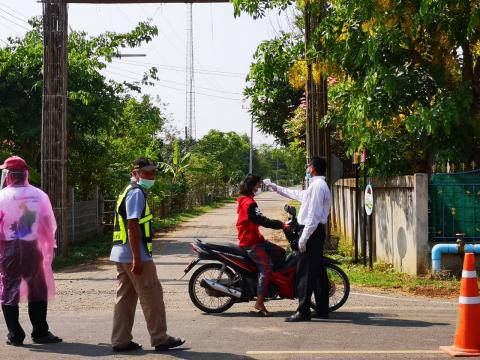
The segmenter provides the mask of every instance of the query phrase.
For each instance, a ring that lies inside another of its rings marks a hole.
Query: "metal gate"
[[[429,234],[430,240],[435,242],[444,241],[455,241],[460,233],[464,234],[464,240],[472,242],[480,240],[480,169],[475,171],[456,173],[442,173],[432,175],[429,181]]]

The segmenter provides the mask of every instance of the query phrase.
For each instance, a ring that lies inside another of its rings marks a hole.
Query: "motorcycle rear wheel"
[[[349,280],[347,276],[341,268],[336,265],[332,264],[325,264],[330,285],[329,296],[329,313],[337,310],[344,305],[348,298],[350,290],[350,285]],[[314,310],[316,308],[314,296],[312,295],[311,306]]]
[[[192,302],[197,308],[206,313],[221,313],[229,309],[235,303],[235,299],[227,295],[223,296],[211,296],[204,287],[200,286],[202,279],[208,279],[217,280],[217,279],[221,272],[222,264],[216,263],[210,263],[202,265],[192,275],[189,282],[189,295]],[[227,267],[220,278],[225,286],[233,281],[234,275],[232,271]]]

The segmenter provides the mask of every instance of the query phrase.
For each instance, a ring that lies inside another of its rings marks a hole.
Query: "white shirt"
[[[309,187],[305,190],[294,190],[279,186],[277,186],[276,192],[281,195],[294,200],[301,202],[301,206],[297,218],[299,224],[304,225],[304,229],[299,242],[306,242],[320,224],[327,224],[331,203],[331,194],[324,176],[315,176],[310,181]]]

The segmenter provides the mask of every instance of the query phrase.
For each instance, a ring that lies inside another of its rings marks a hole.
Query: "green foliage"
[[[245,135],[240,135],[234,132],[230,132],[224,133],[217,130],[211,130],[191,148],[191,152],[209,159],[208,162],[212,161],[212,164],[221,165],[221,178],[222,182],[232,184],[238,184],[248,172],[249,162],[249,138]]]
[[[68,257],[63,257],[59,256],[54,258],[52,266],[55,271],[71,266],[82,264],[92,263],[93,262],[100,257],[104,257],[108,255],[112,246],[112,233],[106,233],[104,234],[98,234],[79,245],[70,246],[68,250]]]
[[[284,129],[285,124],[289,118],[293,116],[295,109],[299,106],[303,90],[293,89],[289,83],[289,72],[294,63],[303,56],[304,43],[291,34],[284,34],[280,37],[263,42],[257,47],[247,80],[249,84],[245,89],[243,94],[251,100],[250,112],[257,126],[265,133],[273,135],[281,145],[287,145],[289,141]]]
[[[262,145],[257,149],[255,149],[254,165],[254,173],[263,178],[269,178],[278,183],[290,185],[295,184],[300,184],[304,178],[305,172],[306,155],[304,150],[297,150],[290,148],[275,148],[268,145]]]
[[[96,235],[82,244],[69,247],[68,253],[68,257],[55,257],[52,268],[56,271],[72,266],[92,263],[101,257],[106,257],[110,253],[112,245],[112,234],[110,233]],[[193,209],[186,210],[163,219],[154,218],[154,229],[158,231],[165,231],[177,225],[182,222],[198,216],[223,206],[223,205],[236,201],[233,199],[226,199],[221,201],[217,201],[207,206],[197,207]]]
[[[321,122],[334,130],[335,143],[339,149],[345,148],[348,156],[362,148],[368,149],[370,173],[385,176],[430,170],[431,165],[436,162],[444,163],[448,159],[460,162],[479,161],[480,77],[480,2],[461,0],[403,0],[395,2],[391,0],[337,0],[329,2],[322,0],[296,1],[300,9],[308,8],[317,23],[308,52],[313,68],[329,80],[329,113]],[[256,0],[239,0],[234,3],[237,12],[244,12],[257,17],[264,16],[265,10],[285,3]],[[295,135],[301,133],[300,112],[289,120],[287,130],[297,144],[301,144],[301,138]]]
[[[349,155],[365,146],[369,152],[371,173],[383,175],[403,174],[415,171],[428,171],[427,165],[436,160],[461,159],[467,162],[478,157],[479,142],[478,119],[480,108],[477,100],[480,95],[480,69],[479,54],[475,53],[480,35],[478,20],[480,12],[478,1],[430,1],[408,0],[393,3],[389,0],[351,1],[335,1],[321,22],[316,33],[315,50],[318,61],[324,65],[326,75],[335,78],[336,84],[329,91],[329,113],[323,123],[336,129],[336,136],[346,142]]]
[[[150,78],[155,76],[155,69],[148,70],[141,82],[125,82],[121,84],[105,78],[101,72],[121,48],[138,46],[149,41],[158,33],[157,28],[146,23],[141,23],[129,33],[119,34],[110,32],[94,37],[88,37],[85,32],[70,31],[68,42],[68,84],[69,88],[67,110],[68,132],[69,184],[75,188],[77,199],[90,196],[95,187],[99,185],[104,194],[112,194],[127,180],[130,167],[134,158],[145,153],[146,149],[152,153],[158,152],[159,145],[157,138],[164,122],[160,109],[146,96],[136,99],[132,97],[131,92],[139,92],[141,83],[148,83]],[[23,155],[32,168],[31,174],[39,178],[40,164],[40,147],[42,96],[42,60],[43,54],[42,31],[40,21],[33,19],[32,28],[23,38],[9,39],[9,45],[0,49],[0,150],[3,158],[11,154]]]
[[[250,15],[254,18],[260,18],[264,17],[267,10],[278,8],[281,10],[286,8],[286,7],[294,2],[293,0],[232,0],[234,7],[234,12],[235,16],[240,16],[241,13],[244,12]]]

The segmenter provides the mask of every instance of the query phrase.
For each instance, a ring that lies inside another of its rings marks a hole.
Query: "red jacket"
[[[238,216],[237,225],[239,244],[242,247],[246,247],[254,245],[265,240],[259,230],[259,226],[262,226],[274,229],[283,229],[283,222],[266,218],[260,211],[255,201],[252,196],[240,196],[237,200],[238,205],[237,210]]]

